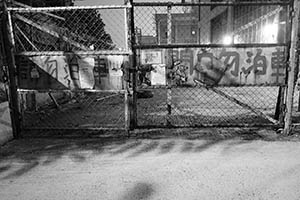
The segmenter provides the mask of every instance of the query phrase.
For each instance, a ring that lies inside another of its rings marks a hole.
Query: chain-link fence
[[[17,53],[26,52],[32,52],[81,51],[89,52],[105,50],[122,51],[128,51],[127,31],[126,6],[99,6],[97,7],[74,7],[40,8],[9,8],[12,17],[15,35],[14,36]]]
[[[143,45],[166,44],[223,44],[232,43],[236,44],[271,43],[284,43],[286,38],[288,14],[288,1],[280,1],[275,2],[269,1],[257,1],[253,2],[241,1],[235,1],[235,4],[226,1],[210,1],[212,2],[188,3],[174,3],[160,2],[146,3],[135,2],[135,20],[138,43]],[[167,40],[170,33],[169,42]]]
[[[6,73],[4,70],[5,62],[4,43],[3,33],[3,27],[4,25],[2,20],[3,16],[3,12],[1,10],[0,12],[0,34],[1,32],[0,37],[0,103],[4,102],[8,100],[7,95],[7,91],[6,87],[5,82],[7,82],[7,78]]]
[[[209,126],[245,126],[282,125],[282,117],[284,113],[284,97],[287,80],[290,34],[291,29],[289,1],[194,1],[190,2],[182,1],[168,2],[164,1],[142,2],[131,1],[126,5],[116,6],[67,7],[39,8],[25,7],[20,4],[8,8],[9,27],[11,31],[12,43],[15,47],[20,109],[23,129],[46,129],[51,130],[74,129],[125,129],[139,127],[186,127]],[[129,54],[133,54],[133,67],[130,71]]]
[[[169,112],[167,97],[168,92],[166,88],[146,89],[147,92],[151,92],[153,97],[149,98],[141,96],[138,100],[138,126],[143,127],[163,127],[167,126],[180,127],[219,126],[236,126],[240,127],[247,126],[269,126],[274,125],[264,115],[273,117],[275,114],[279,88],[277,87],[263,87],[257,86],[255,87],[215,87],[214,90],[198,87],[177,87],[171,89],[171,112]],[[221,91],[232,98],[229,98],[215,91],[216,90]],[[231,99],[236,99],[243,104],[237,103]],[[244,104],[248,105],[250,107],[245,107]],[[265,115],[257,114],[261,112]]]
[[[125,129],[125,102],[124,93],[98,92],[60,92],[38,93],[27,93],[20,93],[20,101],[23,120],[23,129],[63,129],[61,130],[68,129],[75,130],[77,129],[85,130],[116,129]]]
[[[289,26],[289,20],[288,1],[273,2],[269,1],[237,1],[233,2],[223,1],[212,1],[210,2],[176,3],[157,2],[149,3],[134,3],[134,19],[137,39],[135,48],[138,58],[137,125],[143,127],[222,126],[252,126],[275,125],[281,125],[280,116],[284,110],[281,108],[286,81],[287,67],[286,63]]]
[[[10,27],[13,32],[13,43],[16,53],[15,58],[18,75],[19,100],[22,130],[103,130],[127,129],[128,115],[126,106],[127,92],[126,63],[129,55],[128,40],[128,6],[123,5],[117,6],[63,7],[27,7],[19,3],[8,9],[10,20]]]

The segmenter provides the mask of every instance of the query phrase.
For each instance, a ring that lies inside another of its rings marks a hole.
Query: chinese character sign
[[[280,85],[284,84],[286,72],[285,51],[283,47],[266,47],[262,48],[232,48],[211,50],[216,58],[220,60],[223,64],[222,70],[222,78],[216,81],[215,84],[226,85]],[[199,52],[197,53],[201,55],[203,53]]]
[[[166,76],[167,78],[174,79],[172,81],[176,84],[194,84],[196,79],[208,85],[283,85],[285,80],[287,64],[286,66],[285,47],[263,47],[261,48],[223,48],[201,49],[174,49],[170,51],[161,52],[162,55],[168,55],[166,59],[162,60],[162,64],[163,64],[172,69],[173,76]],[[173,66],[168,66],[168,59],[172,59]],[[148,49],[148,54],[152,54],[149,51]]]
[[[67,55],[55,56],[34,56],[30,57],[22,56],[17,56],[18,78],[20,88],[25,89],[89,89],[112,90],[119,90],[123,88],[123,71],[122,66],[124,58],[123,56],[85,56],[74,54],[65,54]]]

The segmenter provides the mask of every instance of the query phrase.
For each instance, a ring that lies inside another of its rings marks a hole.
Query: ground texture
[[[11,142],[0,149],[0,195],[2,200],[27,199],[95,199],[116,200],[161,199],[168,200],[181,199],[185,200],[192,199],[252,199],[273,199],[296,200],[300,198],[300,139],[296,137],[286,139],[278,137],[274,131],[268,130],[256,130],[229,132],[225,130],[212,129],[199,131],[193,130],[171,131],[173,134],[153,133],[138,134],[133,138],[66,139],[22,139]]]

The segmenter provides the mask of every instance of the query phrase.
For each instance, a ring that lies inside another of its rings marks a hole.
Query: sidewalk
[[[184,136],[141,138],[105,139],[101,138],[85,139],[22,139],[11,142],[0,149],[0,200],[27,199],[101,199],[106,200],[165,199],[169,200],[182,199],[227,199],[277,199],[292,200],[300,199],[300,140],[290,141],[275,140],[257,135],[253,137],[239,137],[207,138],[199,137],[187,133],[188,137]]]

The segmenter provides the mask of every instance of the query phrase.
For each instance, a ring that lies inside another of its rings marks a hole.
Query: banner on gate
[[[153,63],[153,66],[167,65],[167,59],[172,59],[173,66],[169,66],[171,75],[167,76],[175,84],[194,84],[194,80],[196,79],[208,85],[224,85],[228,86],[245,85],[283,85],[285,82],[287,68],[286,61],[286,48],[281,46],[281,47],[244,48],[222,48],[200,49],[184,48],[186,49],[158,50],[152,50],[142,51],[141,62],[144,63]],[[161,80],[156,81],[155,72],[150,75],[154,75],[152,79],[152,83],[162,83],[162,77],[156,78]]]
[[[24,89],[88,89],[111,90],[119,90],[123,89],[123,84],[122,80],[123,75],[122,66],[124,56],[115,55],[111,56],[82,56],[75,54],[65,54],[67,55],[53,56],[31,56],[33,57],[19,56],[17,59],[17,63],[19,74],[18,78],[19,82],[19,88]]]

